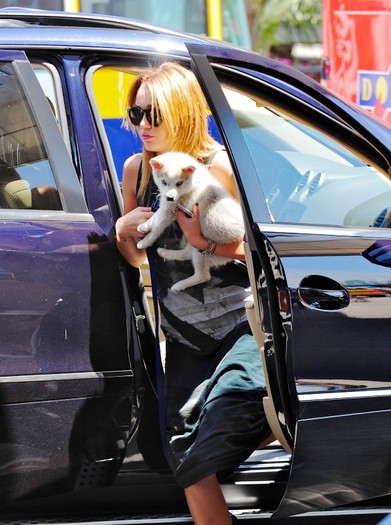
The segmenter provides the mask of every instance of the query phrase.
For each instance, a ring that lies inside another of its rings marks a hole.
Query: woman
[[[214,253],[232,258],[232,262],[214,271],[210,281],[179,292],[170,290],[173,283],[193,273],[191,261],[165,261],[153,251],[148,256],[153,257],[156,270],[162,329],[166,338],[165,388],[166,425],[169,461],[177,482],[183,487],[195,525],[229,525],[231,519],[219,482],[222,476],[233,471],[262,442],[270,441],[270,431],[262,408],[262,398],[265,393],[263,373],[258,350],[247,324],[243,300],[249,295],[243,243],[216,244],[204,238],[200,229],[198,207],[194,206],[192,218],[176,209],[176,222],[166,230],[157,244],[172,249],[178,248],[183,234],[191,245],[207,254],[213,244]],[[137,226],[152,216],[151,206],[157,197],[148,161],[155,155],[170,151],[185,151],[209,166],[214,176],[237,198],[235,182],[226,151],[208,134],[206,101],[194,75],[179,64],[167,62],[154,69],[149,69],[136,78],[127,96],[128,124],[141,138],[143,150],[125,161],[123,175],[124,215],[116,222],[117,247],[129,263],[137,268],[145,261],[145,251],[137,249],[137,241],[144,235],[137,231]]]

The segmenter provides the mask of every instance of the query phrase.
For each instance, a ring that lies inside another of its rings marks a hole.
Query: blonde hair
[[[155,68],[149,68],[136,77],[129,90],[126,102],[128,107],[134,106],[138,91],[142,85],[147,86],[151,97],[151,105],[152,119],[156,114],[166,127],[172,151],[183,151],[202,161],[206,161],[216,150],[221,149],[221,145],[208,133],[207,104],[202,91],[193,73],[176,62],[165,62]],[[143,149],[142,168],[142,176],[139,191],[139,195],[143,196],[150,178],[149,160],[156,154]],[[125,126],[135,132],[135,127],[127,116]]]

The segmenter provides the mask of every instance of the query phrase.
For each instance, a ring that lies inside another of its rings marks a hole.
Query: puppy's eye
[[[162,179],[161,182],[165,187],[167,185],[167,181],[164,179]]]
[[[178,187],[182,185],[184,181],[180,180],[182,181],[178,181],[176,184],[177,188]]]

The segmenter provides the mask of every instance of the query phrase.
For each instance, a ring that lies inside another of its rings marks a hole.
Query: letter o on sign
[[[387,99],[388,95],[388,87],[386,78],[383,76],[379,76],[376,82],[375,92],[376,94],[376,98],[380,103],[384,105]]]

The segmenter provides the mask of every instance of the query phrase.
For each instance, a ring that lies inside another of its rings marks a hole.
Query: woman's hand
[[[139,224],[143,223],[152,217],[153,213],[149,207],[136,207],[118,219],[116,223],[116,243],[119,250],[128,263],[135,267],[139,267],[144,263],[146,256],[145,250],[139,250],[137,247],[137,242],[146,235],[145,233],[139,232],[137,228]]]
[[[199,213],[199,209],[198,204],[195,204],[192,209],[193,217],[190,217],[184,212],[178,208],[177,209],[176,220],[184,235],[189,244],[195,248],[202,250],[207,246],[208,242],[202,234],[200,224]]]
[[[138,231],[137,228],[140,224],[146,222],[153,214],[150,207],[137,207],[119,218],[116,223],[116,236],[118,240],[122,241],[126,241],[130,237],[136,240],[142,239],[146,234]]]
[[[198,205],[196,204],[192,208],[193,218],[189,217],[186,213],[179,209],[177,209],[176,220],[186,239],[193,247],[199,250],[205,250],[210,242],[203,236],[201,231]],[[214,252],[215,254],[233,259],[245,260],[244,246],[243,241],[236,241],[238,242],[224,244],[218,243]]]

